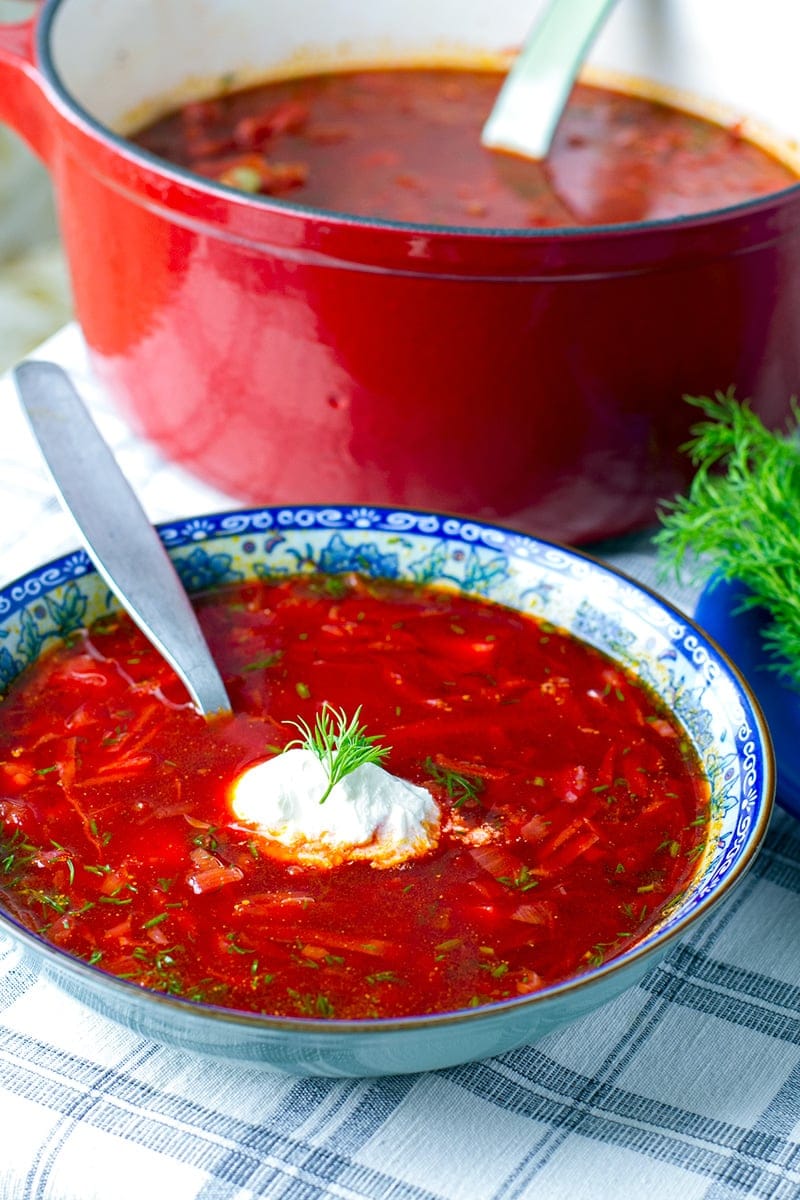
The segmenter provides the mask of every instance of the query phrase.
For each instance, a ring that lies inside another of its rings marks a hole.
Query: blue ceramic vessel
[[[772,738],[777,766],[777,802],[796,817],[800,817],[800,692],[775,671],[775,662],[765,653],[761,635],[771,620],[769,614],[760,607],[741,610],[742,602],[748,594],[747,589],[737,581],[730,582],[715,578],[709,582],[698,600],[695,613],[696,620],[719,644],[743,673],[763,709]]]

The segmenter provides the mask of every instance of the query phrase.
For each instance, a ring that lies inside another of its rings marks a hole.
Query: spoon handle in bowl
[[[19,364],[12,373],[22,407],[52,477],[62,505],[74,521],[95,567],[134,621],[181,678],[198,710],[205,716],[230,712],[230,701],[181,580],[165,548],[66,372],[55,363],[30,361]]]

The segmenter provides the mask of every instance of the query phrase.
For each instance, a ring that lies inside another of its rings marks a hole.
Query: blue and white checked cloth
[[[310,1200],[329,1196],[347,1200],[678,1200],[800,1197],[800,825],[779,810],[756,866],[723,907],[635,987],[611,1004],[545,1040],[497,1059],[425,1075],[361,1081],[293,1080],[270,1072],[201,1059],[141,1039],[67,998],[23,963],[16,948],[0,935],[0,1200]],[[0,581],[6,581],[75,543],[68,521],[60,514],[7,379],[0,381],[3,439],[0,448]],[[232,502],[170,467],[132,433],[90,379],[80,334],[70,325],[40,350],[72,371],[153,520],[229,507]],[[604,548],[605,556],[638,577],[651,581],[653,564],[645,538],[629,538]],[[692,596],[672,596],[691,608]]]

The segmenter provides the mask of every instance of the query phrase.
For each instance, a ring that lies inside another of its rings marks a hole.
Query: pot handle
[[[30,19],[14,23],[0,23],[0,122],[6,123],[27,142],[36,155],[48,161],[51,142],[49,117],[53,107],[46,93],[44,81],[35,64],[35,29],[39,7]]]

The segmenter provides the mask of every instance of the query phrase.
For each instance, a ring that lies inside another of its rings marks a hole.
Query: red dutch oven
[[[493,53],[521,41],[536,7],[529,1],[490,6],[481,0],[435,5],[417,0],[376,5],[360,0],[45,0],[30,21],[0,29],[0,114],[49,164],[78,315],[98,375],[135,423],[168,456],[240,501],[386,504],[468,513],[566,541],[587,541],[651,523],[657,502],[685,484],[688,468],[680,449],[692,417],[681,397],[735,386],[771,424],[783,417],[790,394],[800,392],[800,185],[761,200],[694,217],[585,230],[482,231],[385,223],[244,195],[158,161],[123,137],[167,98],[175,102],[292,67],[441,58]],[[738,80],[736,54],[749,53],[750,35],[734,21],[738,4],[658,5],[673,23],[664,59],[647,28],[647,3],[622,2],[595,50],[599,60],[682,84],[695,59],[706,82]],[[728,41],[706,46],[698,25],[719,9]],[[770,116],[780,125],[781,96],[772,87]],[[706,54],[684,52],[691,36]]]

